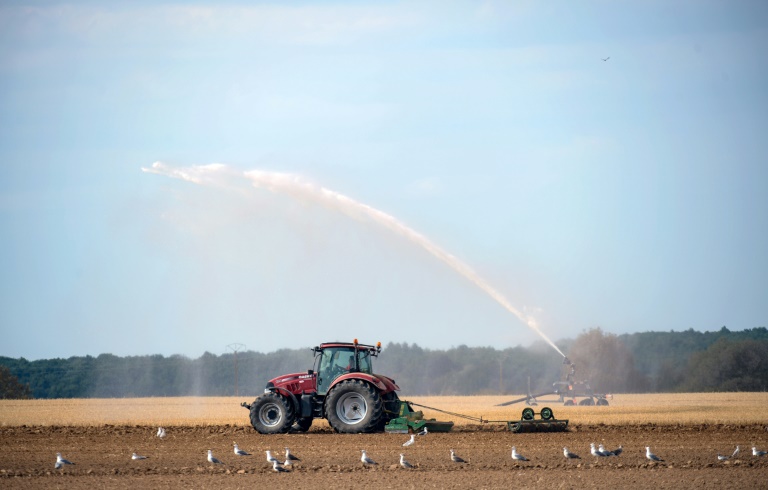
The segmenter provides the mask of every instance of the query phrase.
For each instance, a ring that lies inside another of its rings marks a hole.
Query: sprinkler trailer
[[[550,408],[544,407],[537,413],[531,408],[524,408],[520,421],[489,420],[446,411],[399,399],[396,392],[399,388],[393,379],[373,372],[372,359],[381,353],[381,341],[374,345],[359,344],[355,338],[352,343],[336,342],[324,343],[311,349],[315,358],[314,367],[305,372],[288,374],[271,379],[267,384],[264,393],[249,404],[244,402],[240,405],[249,410],[251,424],[260,434],[274,434],[292,432],[307,432],[315,418],[325,418],[334,431],[340,433],[368,433],[375,432],[400,433],[417,432],[426,428],[430,432],[449,432],[455,423],[423,418],[423,412],[413,408],[420,407],[480,423],[504,423],[510,432],[547,432],[567,430],[569,420],[557,420]],[[535,401],[529,390],[529,396],[499,405],[507,405],[521,401]],[[568,382],[576,371],[573,366]],[[555,391],[535,396],[559,393]],[[572,365],[566,357],[567,365]]]

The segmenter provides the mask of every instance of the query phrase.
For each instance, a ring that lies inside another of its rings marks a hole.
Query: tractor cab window
[[[327,348],[322,351],[317,368],[317,388],[319,393],[325,393],[332,383],[339,376],[351,372],[355,372],[372,373],[372,369],[369,351],[357,350],[357,363],[355,357],[356,352],[354,348],[340,347],[333,348]]]
[[[358,368],[359,372],[367,373],[368,374],[372,374],[372,369],[370,352],[366,350],[367,351],[358,351]]]
[[[318,379],[317,385],[318,393],[325,393],[335,378],[354,369],[354,350],[345,348],[327,348],[322,351],[320,357],[317,371]]]

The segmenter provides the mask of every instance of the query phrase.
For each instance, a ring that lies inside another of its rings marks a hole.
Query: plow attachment
[[[567,431],[569,420],[565,419],[560,420],[555,418],[552,409],[545,407],[538,413],[529,407],[524,409],[520,420],[511,421],[499,420],[488,420],[481,417],[475,417],[451,412],[406,401],[400,401],[398,416],[390,420],[385,427],[386,433],[407,433],[411,431],[416,432],[426,427],[429,432],[449,432],[455,423],[451,422],[443,422],[432,419],[424,419],[422,411],[414,411],[413,406],[418,406],[457,417],[466,419],[483,424],[491,423],[506,424],[506,429],[513,433],[536,432],[560,432]]]
[[[541,412],[535,413],[531,407],[523,409],[521,421],[506,421],[508,430],[515,433],[528,432],[559,432],[566,431],[568,426],[568,419],[561,420],[555,419],[554,415],[551,409],[547,407],[542,408]],[[540,418],[534,418],[538,414]]]
[[[426,427],[429,432],[449,432],[454,425],[452,421],[446,422],[438,421],[435,419],[424,419],[422,411],[414,411],[410,402],[405,401],[401,401],[399,410],[398,417],[391,419],[385,426],[385,432],[390,433],[407,433],[410,431],[417,432]]]

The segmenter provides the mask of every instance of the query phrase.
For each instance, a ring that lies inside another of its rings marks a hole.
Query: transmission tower
[[[233,343],[228,345],[227,344],[227,348],[232,351],[233,351],[234,355],[234,369],[235,391],[235,396],[239,396],[238,381],[238,370],[237,353],[246,349],[246,345],[241,343]]]

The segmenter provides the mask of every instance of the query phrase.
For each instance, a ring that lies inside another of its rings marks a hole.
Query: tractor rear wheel
[[[260,434],[272,434],[285,433],[289,431],[295,419],[295,415],[294,408],[290,400],[277,393],[272,392],[261,395],[257,398],[251,406],[250,413],[250,419],[253,426]]]
[[[331,390],[326,399],[325,415],[330,425],[336,432],[345,433],[367,433],[376,431],[383,415],[383,404],[381,395],[373,386],[360,380],[353,379],[342,381]]]
[[[591,406],[595,405],[595,403],[593,399],[591,398],[586,398],[582,400],[579,403],[580,406]]]

